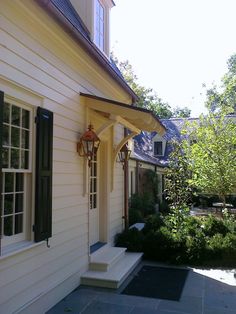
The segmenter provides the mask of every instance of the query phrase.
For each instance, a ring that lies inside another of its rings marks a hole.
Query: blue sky
[[[120,60],[129,60],[138,76],[140,84],[148,87],[152,87],[163,100],[168,102],[173,107],[189,107],[192,111],[192,116],[196,116],[205,111],[204,106],[205,95],[202,87],[203,83],[210,87],[213,82],[219,84],[221,78],[227,70],[227,60],[236,50],[235,34],[236,30],[236,0],[115,0],[116,5],[111,12],[111,48]]]

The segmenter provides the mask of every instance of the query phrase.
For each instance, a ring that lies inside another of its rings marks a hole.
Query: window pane
[[[96,13],[98,16],[99,12],[100,4],[98,0],[96,2]]]
[[[96,208],[97,206],[97,196],[98,195],[94,194],[93,204],[93,208]]]
[[[27,151],[22,150],[21,153],[21,169],[28,169],[29,167],[29,152]]]
[[[12,127],[11,130],[11,146],[14,147],[20,147],[20,129],[18,128]]]
[[[21,147],[27,149],[29,149],[29,131],[23,130],[22,131],[22,142]]]
[[[102,5],[100,5],[100,19],[103,20],[104,20],[104,7],[103,9]]]
[[[13,235],[13,217],[11,216],[7,217],[5,217],[4,220],[4,234],[5,236],[9,236]]]
[[[10,127],[6,125],[3,125],[3,140],[2,144],[6,146],[9,146],[10,142],[9,144],[9,131]]]
[[[15,216],[15,234],[22,233],[23,231],[23,214],[19,214]]]
[[[96,194],[97,190],[97,179],[92,179],[94,180],[93,183],[93,190]]]
[[[8,103],[4,103],[3,112],[3,122],[8,123],[9,123],[10,113],[10,105]]]
[[[154,142],[154,154],[157,155],[162,155],[162,142]]]
[[[90,179],[90,193],[94,192],[93,191],[92,188],[93,190],[93,179]]]
[[[90,198],[90,209],[94,208],[92,207],[93,201],[93,195],[91,193]]]
[[[104,37],[103,36],[104,30],[104,25],[103,20],[100,20],[100,36]]]
[[[11,168],[13,168],[18,169],[19,167],[19,161],[20,151],[17,149],[11,149]]]
[[[8,215],[13,213],[13,194],[5,194],[4,199],[4,215]]]
[[[3,148],[2,151],[2,167],[5,168],[9,168],[8,162],[9,158],[8,160],[9,154],[9,149],[7,148]]]
[[[16,184],[15,191],[18,192],[24,191],[24,175],[20,173],[17,173],[16,176]]]
[[[12,107],[12,119],[11,124],[13,125],[20,126],[20,113],[21,109],[19,107],[13,106]]]
[[[5,190],[6,194],[8,192],[13,192],[14,190],[14,174],[12,173],[5,173]]]
[[[15,196],[15,211],[16,213],[23,212],[23,193],[17,193]]]
[[[29,116],[29,111],[22,109],[22,127],[28,129],[29,129],[29,118],[30,114]]]

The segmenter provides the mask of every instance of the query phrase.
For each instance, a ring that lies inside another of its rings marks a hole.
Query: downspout
[[[136,160],[136,171],[135,186],[135,193],[138,194],[139,194],[139,162],[140,161]]]
[[[128,229],[129,225],[129,210],[128,197],[129,179],[129,173],[128,160],[125,160],[124,165],[124,215],[125,225],[125,229]]]
[[[123,168],[124,166],[124,215],[125,229],[127,230],[129,226],[129,207],[128,200],[129,178],[129,173],[128,160],[125,160],[124,163]],[[127,136],[128,132],[127,128],[125,128],[124,131],[124,136]]]

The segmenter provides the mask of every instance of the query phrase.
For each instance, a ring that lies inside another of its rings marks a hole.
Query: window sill
[[[0,260],[10,257],[16,254],[21,253],[27,250],[34,248],[43,244],[45,244],[45,241],[40,242],[36,243],[31,241],[23,241],[18,243],[9,245],[3,248],[2,249],[2,255],[0,256]]]

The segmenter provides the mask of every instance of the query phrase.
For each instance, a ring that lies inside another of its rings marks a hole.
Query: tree
[[[190,117],[191,111],[189,108],[185,107],[184,108],[176,107],[175,109],[174,107],[173,114],[172,112],[173,117],[178,118],[186,118]]]
[[[188,215],[190,210],[189,208],[189,204],[193,194],[191,184],[190,186],[191,173],[189,167],[189,161],[184,149],[184,142],[182,141],[172,140],[172,151],[169,160],[169,164],[165,178],[165,185],[166,199],[168,200],[170,208],[170,213],[168,217],[169,225],[174,233],[178,234],[185,220],[186,215]]]
[[[188,108],[177,108],[173,111],[168,103],[163,101],[160,97],[158,97],[155,91],[151,88],[147,88],[143,86],[138,83],[138,78],[134,72],[132,65],[130,64],[128,60],[120,62],[117,57],[112,54],[112,59],[121,72],[124,78],[131,88],[132,88],[139,98],[139,99],[136,103],[137,106],[142,107],[148,109],[152,111],[160,118],[165,119],[173,117],[189,117],[191,112]]]
[[[215,112],[226,109],[226,110],[231,109],[232,112],[236,113],[236,54],[234,54],[227,60],[228,71],[223,77],[221,80],[222,83],[220,87],[218,87],[214,85],[209,89],[206,92],[207,99],[206,101],[206,105],[210,111]]]
[[[190,181],[191,185],[199,191],[203,193],[217,195],[221,200],[225,208],[226,196],[235,192],[236,184],[236,122],[234,118],[226,115],[227,111],[222,111],[219,113],[210,112],[207,116],[201,116],[199,122],[193,122],[187,126],[186,134],[191,130],[189,141],[185,141],[185,146],[184,148],[189,160],[189,166],[192,173],[192,177]]]
[[[172,151],[169,158],[169,163],[165,179],[165,183],[167,198],[170,204],[170,207],[180,210],[188,207],[188,205],[192,195],[192,190],[189,181],[191,177],[191,173],[189,167],[189,160],[185,152],[184,148],[183,141],[172,140]]]

